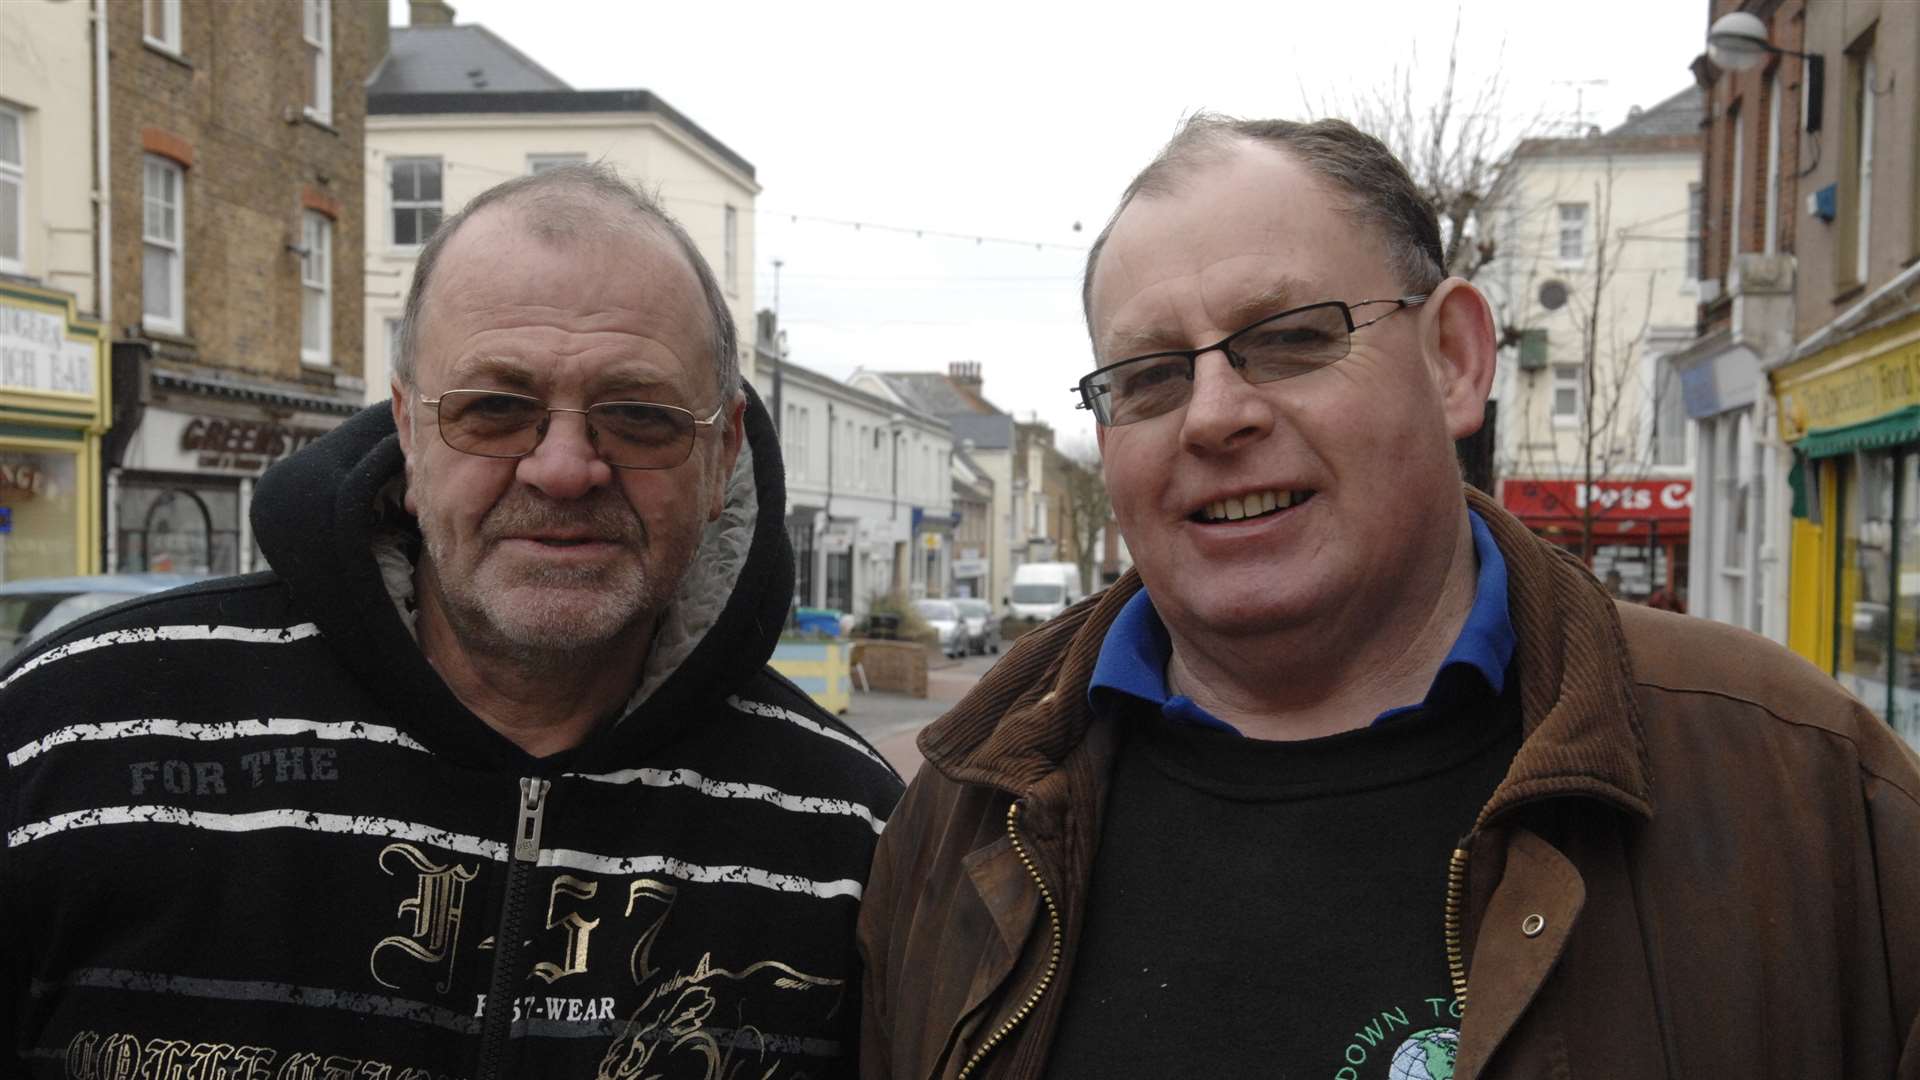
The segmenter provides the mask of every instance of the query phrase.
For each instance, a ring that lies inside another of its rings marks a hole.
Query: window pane
[[[1903,457],[1900,471],[1902,508],[1899,540],[1900,556],[1894,636],[1894,674],[1893,715],[1889,718],[1896,731],[1912,746],[1920,750],[1920,645],[1916,641],[1920,627],[1920,454],[1908,453]]]
[[[396,209],[393,213],[393,243],[397,245],[411,245],[419,243],[416,224],[417,212],[412,210]]]
[[[319,111],[323,105],[321,98],[321,64],[324,58],[323,52],[316,46],[309,44],[305,51],[305,80],[306,94],[304,103],[307,108]]]
[[[0,164],[21,166],[23,162],[21,123],[20,115],[10,110],[0,109]]]
[[[323,349],[325,344],[322,330],[328,315],[327,297],[325,291],[312,288],[303,288],[302,305],[302,350],[309,352],[317,352]]]
[[[1838,609],[1836,678],[1876,715],[1884,718],[1887,701],[1892,625],[1891,595],[1892,577],[1891,554],[1894,459],[1890,453],[1854,454],[1852,475],[1843,482],[1841,600]]]
[[[437,202],[441,201],[441,164],[439,159],[416,163],[418,197],[421,201]]]
[[[415,197],[416,188],[415,167],[411,162],[395,162],[391,164],[390,181],[390,195],[394,202],[412,201]]]
[[[418,232],[423,243],[441,225],[442,215],[440,208],[436,207],[429,207],[418,211],[419,219]]]
[[[7,177],[0,177],[0,258],[18,260],[23,257],[21,242],[22,225],[21,218],[21,189],[17,182]]]
[[[143,311],[145,315],[171,319],[173,315],[174,305],[172,292],[171,251],[148,244],[144,250],[143,283]]]

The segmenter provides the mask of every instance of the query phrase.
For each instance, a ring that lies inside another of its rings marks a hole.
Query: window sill
[[[1866,291],[1866,285],[1862,283],[1841,283],[1840,291],[1833,295],[1830,302],[1836,305],[1844,304],[1856,299]]]
[[[194,70],[194,65],[179,51],[155,39],[143,37],[142,44],[148,51],[158,55],[184,68],[190,72]]]
[[[338,137],[341,133],[332,123],[330,117],[323,117],[308,108],[303,108],[300,119],[306,124]]]
[[[327,371],[333,370],[334,366],[330,359],[325,357],[317,357],[303,354],[300,361],[303,368]]]
[[[185,333],[184,328],[177,325],[162,324],[144,320],[139,327],[142,336],[157,342],[197,349],[197,342]]]

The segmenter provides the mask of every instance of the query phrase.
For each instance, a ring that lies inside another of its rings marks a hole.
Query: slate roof
[[[389,52],[368,83],[367,94],[501,92],[571,90],[569,85],[481,25],[448,25],[417,27],[394,27],[389,32]]]
[[[936,372],[870,372],[881,380],[911,409],[941,418],[949,423],[955,445],[970,438],[978,450],[1007,449],[1013,444],[1013,419],[987,400],[954,382],[947,374]]]
[[[1608,136],[1639,136],[1694,135],[1699,133],[1705,117],[1704,92],[1696,85],[1692,85],[1634,116],[1608,132]]]

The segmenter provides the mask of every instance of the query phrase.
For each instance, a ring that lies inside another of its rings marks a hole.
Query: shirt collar
[[[1509,612],[1506,562],[1478,512],[1468,510],[1478,567],[1474,604],[1422,703],[1389,710],[1373,722],[1380,723],[1429,705],[1449,705],[1480,696],[1496,699],[1505,689],[1505,677],[1516,643]],[[1114,716],[1129,697],[1155,706],[1172,722],[1238,734],[1237,730],[1182,695],[1171,695],[1164,677],[1172,643],[1145,587],[1126,602],[1107,632],[1089,684],[1088,703],[1096,716]]]

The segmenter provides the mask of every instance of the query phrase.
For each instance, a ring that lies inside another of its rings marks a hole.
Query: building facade
[[[824,607],[864,617],[877,599],[890,594],[913,598],[951,594],[956,535],[951,429],[944,421],[903,407],[899,403],[813,371],[777,355],[771,313],[762,312],[757,365],[762,374],[757,387],[772,410],[772,373],[779,368],[779,428],[787,484],[787,527],[796,558],[795,606]]]
[[[104,257],[102,222],[93,197],[107,179],[96,152],[96,103],[104,100],[95,79],[104,74],[92,25],[93,8],[77,3],[29,0],[8,6],[0,20],[0,581],[95,572],[100,566],[102,438],[109,419],[106,313],[98,284]]]
[[[453,8],[439,0],[415,0],[411,26],[391,30],[387,56],[368,89],[369,115],[364,169],[368,178],[364,210],[369,225],[364,334],[369,358],[366,400],[386,399],[404,302],[421,247],[443,218],[458,212],[470,198],[504,180],[569,162],[605,162],[657,194],[664,208],[682,223],[718,276],[735,318],[743,374],[754,378],[754,201],[759,191],[752,163],[647,90],[577,91],[481,26],[455,24]]]
[[[111,231],[105,279],[112,316],[112,429],[106,440],[106,564],[110,569],[234,573],[260,565],[248,518],[253,481],[266,467],[351,416],[364,398],[361,326],[364,84],[385,14],[377,6],[333,0],[283,0],[250,4],[195,0],[104,4],[108,59],[104,138]]]
[[[1019,422],[984,398],[982,372],[979,362],[953,362],[947,372],[854,372],[848,382],[911,410],[943,420],[950,426],[955,445],[991,484],[991,537],[986,549],[985,593],[977,594],[998,606],[1007,600],[1013,569],[1026,562],[1054,560],[1059,547],[1051,510],[1058,504],[1059,492],[1047,488],[1045,460],[1052,447],[1052,430],[1042,422]]]
[[[1494,391],[1501,404],[1496,456],[1501,500],[1539,534],[1574,551],[1625,597],[1675,596],[1684,589],[1691,552],[1692,448],[1673,354],[1693,339],[1697,287],[1689,263],[1686,222],[1699,175],[1700,94],[1689,88],[1607,132],[1523,141],[1496,185],[1481,221],[1495,239],[1497,256],[1476,278],[1494,300],[1504,342]]]
[[[1794,48],[1820,58],[1824,82],[1795,166],[1801,199],[1789,207],[1795,260],[1792,349],[1768,372],[1787,483],[1769,513],[1784,517],[1790,540],[1787,640],[1793,649],[1830,672],[1915,746],[1920,746],[1920,387],[1920,107],[1920,5],[1864,0],[1860,3],[1783,5],[1805,28]]]
[[[1766,372],[1786,361],[1794,345],[1794,300],[1802,152],[1813,153],[1819,130],[1807,131],[1808,64],[1795,56],[1776,55],[1752,71],[1721,70],[1703,56],[1694,63],[1695,78],[1705,96],[1701,184],[1690,218],[1700,302],[1696,340],[1675,357],[1697,445],[1693,529],[1699,540],[1690,580],[1691,611],[1783,641],[1787,638],[1787,529],[1783,506],[1789,462],[1782,446]],[[1798,51],[1804,46],[1804,4],[1771,2],[1755,6],[1775,44]],[[1739,0],[1719,0],[1709,13],[1715,19],[1739,8]]]

